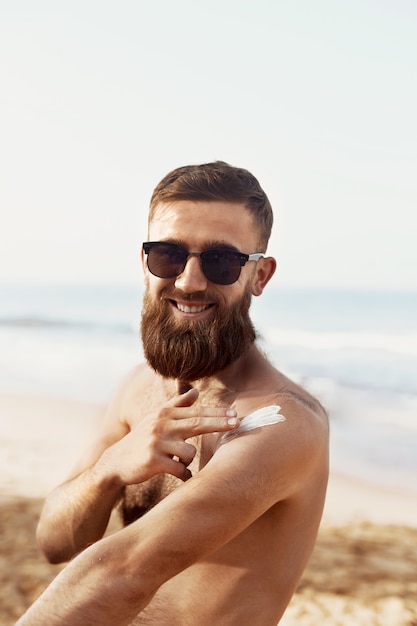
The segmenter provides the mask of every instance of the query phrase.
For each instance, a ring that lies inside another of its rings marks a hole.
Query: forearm
[[[128,545],[115,544],[107,538],[90,547],[68,564],[47,589],[19,620],[16,626],[78,626],[83,626],[96,624],[102,626],[122,626],[130,624],[136,616],[151,600],[155,590],[151,591],[147,585],[147,576],[138,575],[137,567],[132,567],[133,560],[129,558],[130,551]]]
[[[102,468],[98,465],[86,470],[77,477],[61,485],[50,494],[45,503],[37,529],[37,542],[48,560],[54,563],[66,561],[89,545],[102,537],[106,529],[112,509],[121,494],[121,486],[103,472]]]

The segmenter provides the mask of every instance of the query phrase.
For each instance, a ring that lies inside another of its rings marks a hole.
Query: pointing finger
[[[199,418],[192,418],[180,420],[177,421],[177,426],[181,434],[184,439],[201,434],[230,431],[238,427],[240,423],[239,417],[201,417]]]

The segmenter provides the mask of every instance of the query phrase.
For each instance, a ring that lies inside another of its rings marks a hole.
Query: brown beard
[[[145,357],[152,368],[164,377],[190,382],[214,375],[233,362],[247,351],[256,338],[256,333],[249,315],[251,293],[248,289],[241,300],[227,309],[222,309],[217,304],[215,316],[211,320],[180,322],[169,313],[170,302],[166,291],[158,301],[153,300],[147,287],[145,294],[142,312],[141,333]],[[193,296],[186,297],[182,294],[180,299],[192,301]],[[194,298],[200,302],[202,297]]]

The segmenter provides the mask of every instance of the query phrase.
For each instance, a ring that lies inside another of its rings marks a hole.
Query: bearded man
[[[129,374],[110,406],[101,427],[73,474],[48,497],[37,529],[38,543],[51,563],[73,559],[21,619],[18,626],[136,625],[171,626],[276,626],[286,609],[313,549],[323,509],[328,475],[328,421],[322,406],[305,391],[277,370],[259,349],[249,313],[252,296],[260,296],[276,269],[275,258],[265,255],[272,225],[272,210],[267,197],[252,173],[220,162],[175,169],[158,184],[151,199],[147,242],[143,243],[142,258],[146,286],[141,329],[146,362]],[[123,529],[103,539],[111,511],[119,505],[124,523]]]

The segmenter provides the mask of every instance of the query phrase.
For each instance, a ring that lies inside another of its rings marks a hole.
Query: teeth
[[[179,310],[185,313],[198,313],[208,308],[209,305],[191,306],[184,305],[177,302],[177,306]]]

